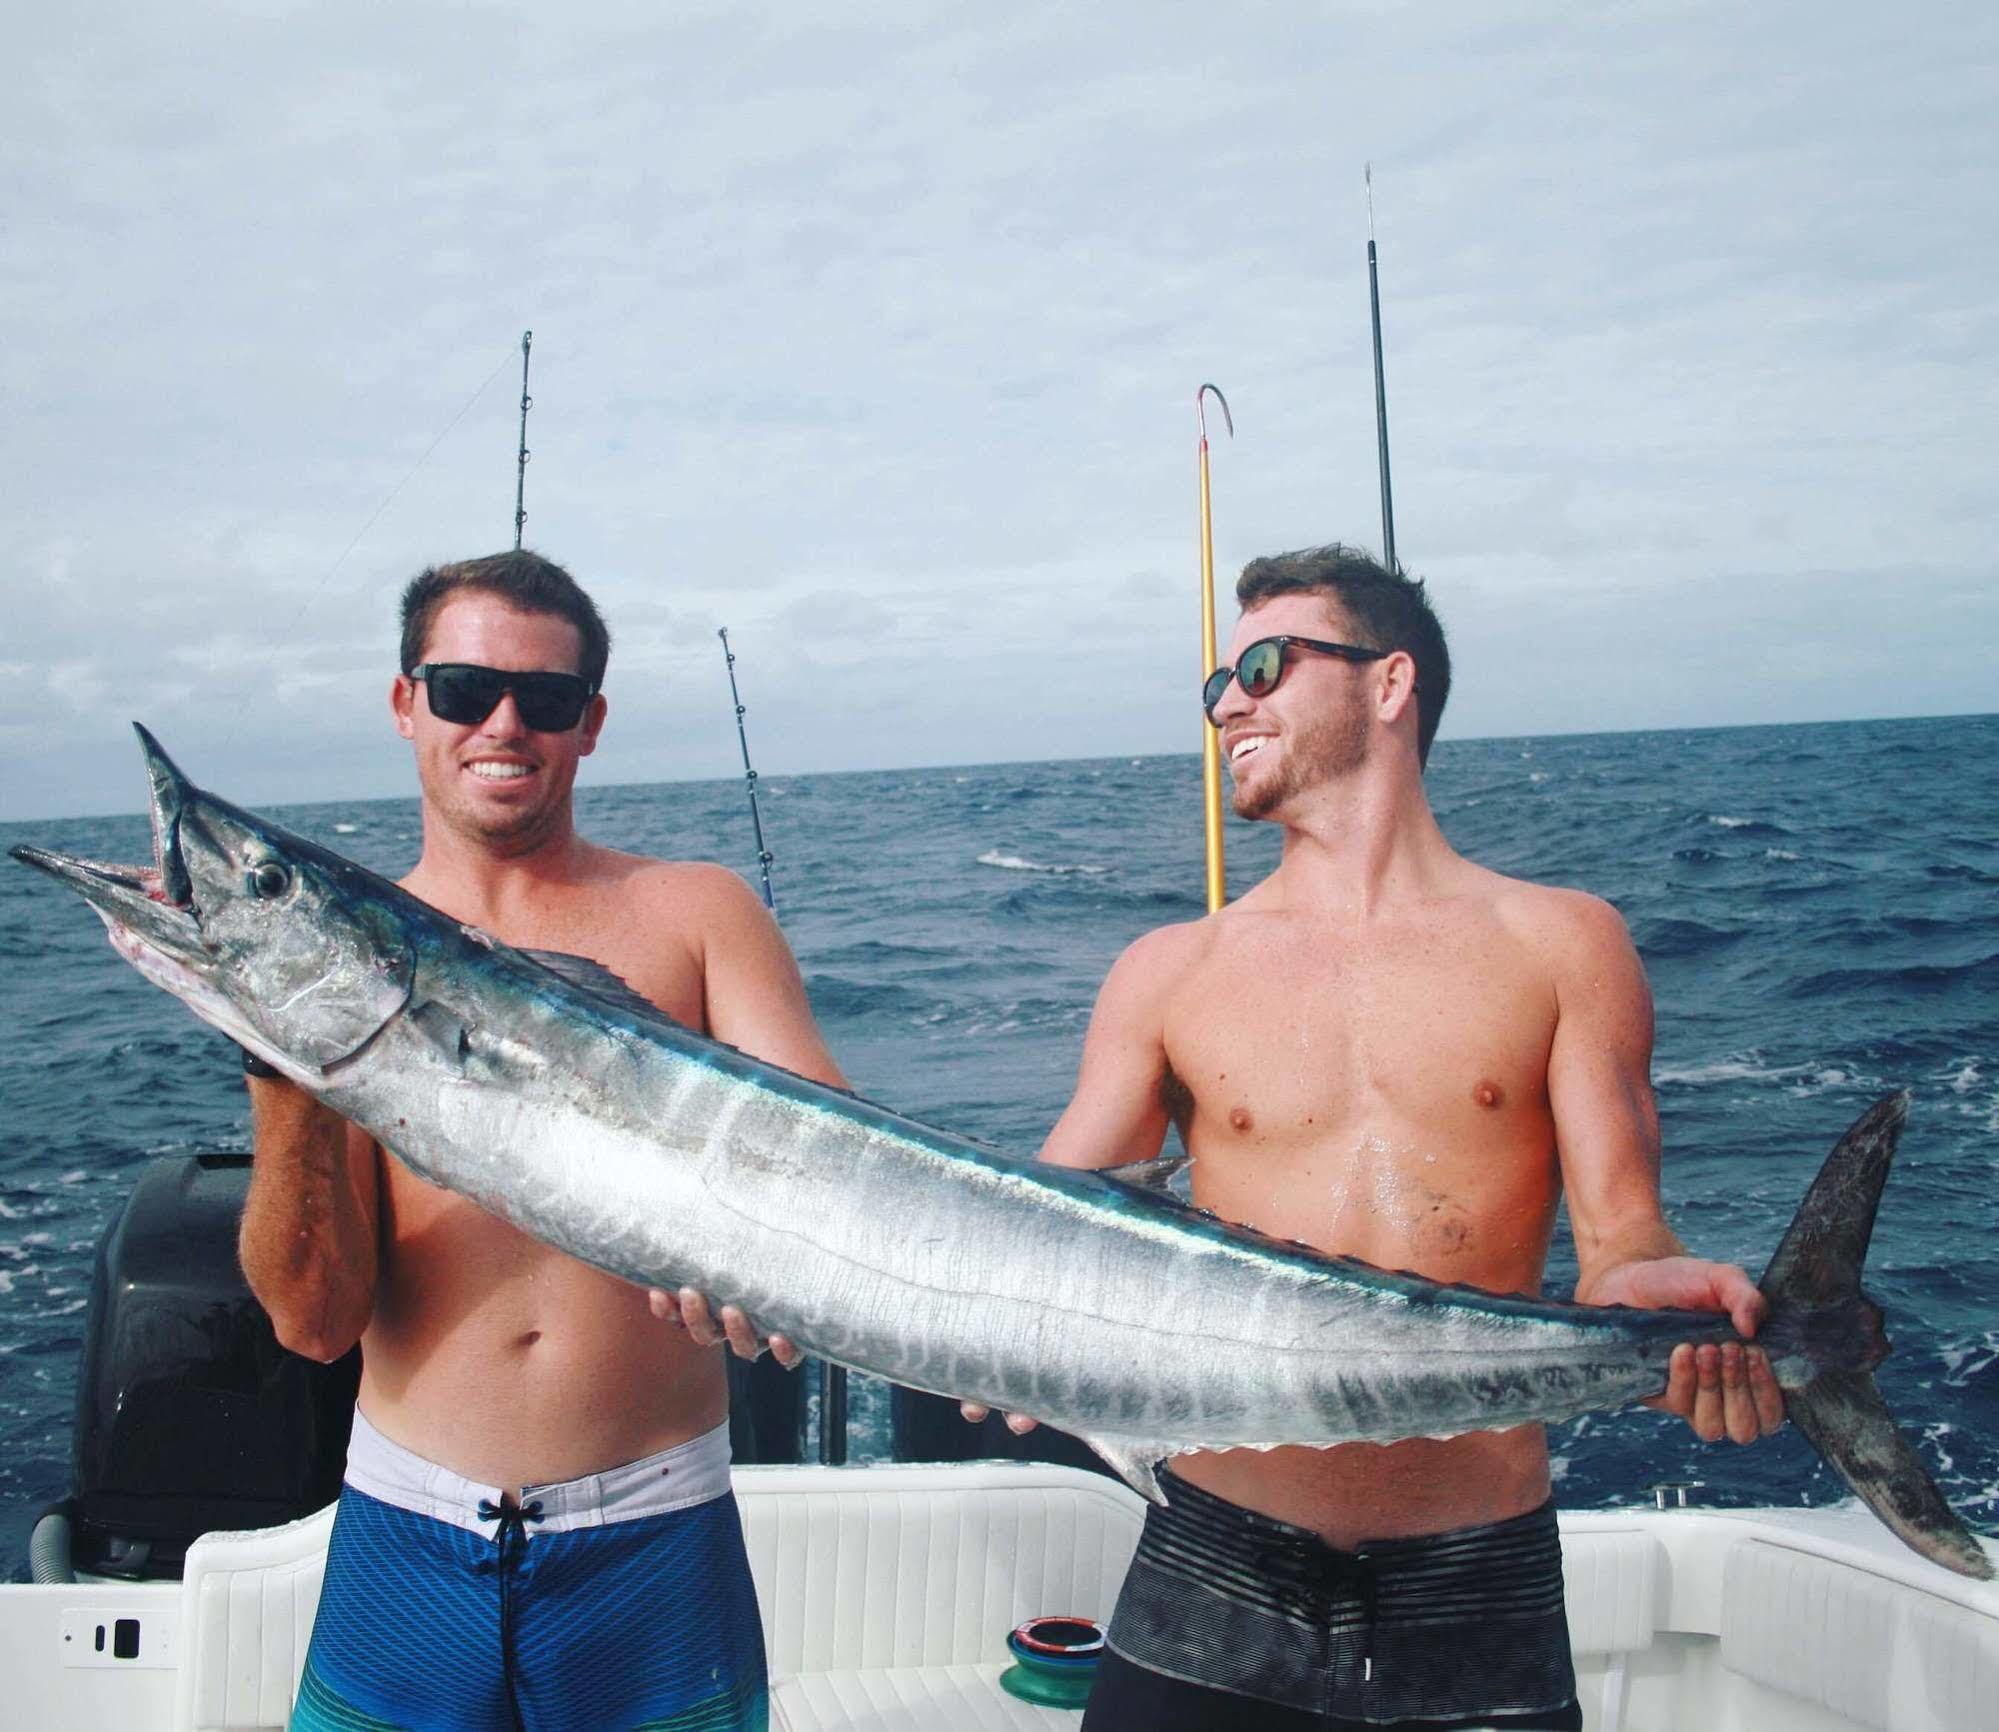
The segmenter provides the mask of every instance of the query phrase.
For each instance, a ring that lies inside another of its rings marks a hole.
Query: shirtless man
[[[1113,967],[1093,1013],[1075,1095],[1041,1152],[1056,1163],[1093,1168],[1156,1156],[1171,1121],[1192,1154],[1193,1201],[1223,1217],[1382,1266],[1501,1291],[1538,1293],[1559,1199],[1566,1193],[1585,1302],[1723,1309],[1751,1335],[1763,1304],[1743,1271],[1688,1258],[1660,1212],[1658,1123],[1648,1077],[1654,1017],[1642,968],[1617,912],[1591,896],[1505,878],[1455,854],[1429,812],[1421,774],[1449,688],[1448,652],[1423,588],[1338,545],[1255,561],[1243,571],[1232,652],[1203,695],[1233,777],[1235,812],[1283,826],[1281,865],[1240,900],[1204,920],[1152,932]],[[1195,1453],[1175,1459],[1120,1600],[1084,1732],[1409,1726],[1578,1728],[1544,1430],[1530,1426],[1441,1440]],[[1782,1400],[1760,1350],[1680,1348],[1659,1406],[1688,1418],[1702,1437],[1749,1441],[1782,1423]]]
[[[464,1199],[420,1181],[364,1134],[280,1078],[252,1078],[256,1162],[240,1240],[243,1267],[285,1346],[325,1362],[362,1343],[363,1364],[353,1442],[294,1729],[383,1723],[412,1728],[626,1727],[764,1728],[767,1714],[762,1638],[728,1474],[726,1377],[705,1305],[682,1295],[688,1329],[660,1326],[676,1306],[547,1248]],[[604,723],[608,635],[594,605],[563,569],[519,551],[423,572],[403,595],[402,670],[390,693],[396,728],[412,746],[422,795],[422,854],[403,886],[435,906],[516,946],[584,955],[604,964],[678,1021],[811,1078],[843,1082],[812,1021],[798,970],[776,925],[738,876],[719,866],[647,860],[588,842],[574,831],[571,788]]]

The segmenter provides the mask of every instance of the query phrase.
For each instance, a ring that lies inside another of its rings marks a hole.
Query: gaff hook
[[[1205,450],[1207,443],[1207,431],[1205,421],[1205,395],[1212,392],[1221,408],[1229,435],[1232,439],[1234,435],[1232,416],[1225,396],[1219,387],[1211,383],[1203,383],[1197,391],[1197,417],[1200,427],[1201,444]]]

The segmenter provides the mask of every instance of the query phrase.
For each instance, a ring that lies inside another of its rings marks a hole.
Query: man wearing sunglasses
[[[1588,895],[1504,878],[1457,855],[1432,818],[1421,777],[1451,682],[1445,637],[1420,584],[1338,545],[1254,561],[1242,574],[1232,652],[1201,693],[1232,776],[1235,812],[1283,828],[1280,866],[1216,915],[1140,938],[1113,967],[1094,1009],[1075,1095],[1041,1152],[1044,1159],[1087,1168],[1152,1158],[1173,1124],[1192,1155],[1193,1201],[1223,1217],[1377,1265],[1499,1291],[1538,1293],[1558,1202],[1565,1193],[1580,1259],[1582,1301],[1724,1310],[1750,1335],[1763,1304],[1742,1270],[1687,1258],[1660,1213],[1658,1127],[1649,1074],[1653,1008],[1640,963],[1616,911]],[[1171,1462],[1117,1609],[1084,1730],[1447,1726],[1579,1728],[1544,1431],[1534,1427],[1393,1444],[1194,1453]],[[1748,1442],[1782,1423],[1782,1401],[1761,1351],[1681,1347],[1660,1405],[1707,1437]]]
[[[697,1295],[650,1295],[538,1244],[465,1199],[423,1183],[371,1140],[280,1078],[252,1074],[256,1156],[241,1242],[243,1266],[286,1346],[327,1361],[362,1343],[363,1368],[347,1474],[293,1728],[389,1724],[414,1727],[692,1726],[762,1731],[767,1719],[761,1634],[728,1476],[727,1391],[715,1324]],[[722,867],[645,859],[589,842],[574,829],[572,785],[605,725],[608,633],[592,601],[560,567],[527,551],[428,569],[403,594],[401,668],[390,693],[395,728],[413,749],[422,801],[422,852],[404,887],[453,916],[517,946],[592,958],[681,1022],[818,1081],[843,1082],[811,1019],[798,970],[775,924],[741,879]],[[732,1309],[722,1319],[738,1351],[755,1354],[754,1330]]]

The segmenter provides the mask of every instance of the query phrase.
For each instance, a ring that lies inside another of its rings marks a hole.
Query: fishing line
[[[284,628],[284,637],[290,637],[306,614],[314,608],[330,583],[374,525],[512,361],[514,352],[510,350],[474,391],[406,473],[388,492],[321,578],[294,611]],[[252,688],[246,688],[237,704],[238,716],[251,700]]]

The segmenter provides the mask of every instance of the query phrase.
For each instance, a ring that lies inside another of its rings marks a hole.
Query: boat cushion
[[[1032,1706],[1005,1693],[996,1682],[1003,1668],[997,1665],[957,1665],[814,1673],[777,1682],[772,1691],[772,1732],[936,1732],[943,1727],[967,1732],[1076,1732],[1077,1712]]]
[[[323,1576],[334,1505],[311,1516],[273,1529],[205,1534],[188,1549],[182,1587],[183,1652],[174,1719],[175,1732],[233,1732],[286,1724],[309,1642]]]
[[[1077,1469],[1013,1463],[931,1468],[737,1470],[736,1481],[774,1681],[842,1666],[859,1670],[1002,1665],[1007,1632],[1033,1616],[1072,1614],[1106,1621],[1136,1543],[1143,1505],[1123,1486]]]
[[[1659,1588],[1664,1562],[1663,1548],[1653,1535],[1630,1529],[1578,1528],[1565,1528],[1562,1539],[1566,1605],[1572,1647],[1578,1655],[1627,1653],[1648,1648],[1653,1642],[1659,1607]]]
[[[1964,1606],[1847,1563],[1759,1540],[1742,1540],[1729,1549],[1725,1566],[1721,1655],[1727,1667],[1765,1686],[1817,1704],[1876,1732],[1912,1732],[1990,1724],[1999,1695],[1999,1625]]]

